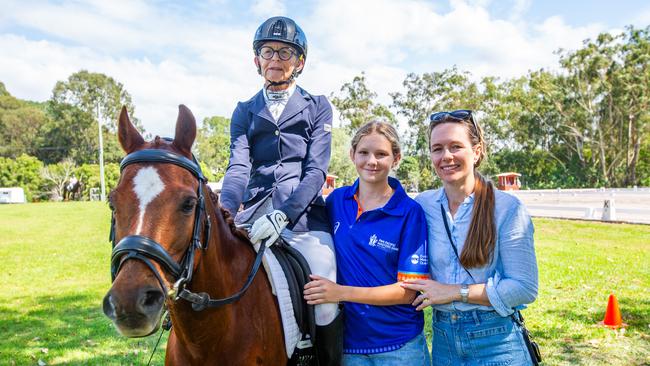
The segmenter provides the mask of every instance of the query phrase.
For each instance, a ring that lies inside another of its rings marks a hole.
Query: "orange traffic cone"
[[[614,294],[610,294],[609,296],[607,308],[604,319],[603,321],[599,322],[600,325],[615,329],[622,327],[626,327],[628,325],[624,323],[623,324],[618,302]]]

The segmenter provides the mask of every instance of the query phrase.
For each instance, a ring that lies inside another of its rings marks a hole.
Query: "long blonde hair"
[[[487,155],[487,147],[482,129],[476,122],[469,119],[460,120],[454,118],[431,122],[429,126],[429,139],[434,128],[443,123],[454,123],[461,124],[466,130],[471,141],[472,147],[481,146],[479,157],[474,165],[475,184],[474,189],[474,205],[472,211],[472,217],[466,240],[460,256],[460,263],[466,268],[476,268],[483,267],[491,261],[496,243],[496,227],[494,214],[495,204],[494,184],[476,170]],[[475,118],[471,114],[469,118]]]

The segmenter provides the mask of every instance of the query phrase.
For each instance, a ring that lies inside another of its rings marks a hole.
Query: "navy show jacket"
[[[276,123],[267,107],[262,90],[248,101],[238,103],[231,120],[231,139],[229,164],[224,178],[221,195],[221,204],[234,215],[243,203],[245,209],[271,195],[274,208],[283,211],[290,221],[288,228],[294,231],[301,232],[316,230],[329,231],[329,225],[322,193],[330,158],[331,146],[332,109],[325,96],[314,96],[297,86]]]

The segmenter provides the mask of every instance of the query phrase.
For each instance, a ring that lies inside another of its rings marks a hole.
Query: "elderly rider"
[[[250,233],[252,243],[257,244],[262,242],[273,243],[280,237],[304,256],[314,273],[336,282],[336,269],[334,248],[321,189],[325,180],[330,158],[332,119],[332,109],[325,96],[310,94],[295,83],[304,68],[308,51],[306,36],[302,30],[291,18],[273,16],[258,27],[253,40],[254,62],[258,72],[264,80],[264,87],[249,100],[238,103],[231,120],[231,154],[222,189],[221,204],[236,216],[236,223],[253,223]],[[341,356],[341,318],[337,304],[324,304],[315,306],[319,365],[339,365]]]

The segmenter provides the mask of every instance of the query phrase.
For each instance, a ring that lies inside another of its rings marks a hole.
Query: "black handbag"
[[[523,316],[519,310],[515,310],[515,312],[511,315],[513,320],[521,329],[524,340],[534,366],[538,366],[542,359],[540,350],[538,344],[531,339],[530,333],[525,326]],[[441,212],[443,220],[448,237],[457,259],[460,261],[457,249],[455,243],[453,242],[443,205],[441,203]],[[466,268],[461,265],[473,281],[476,282],[470,272]]]
[[[515,323],[520,326],[524,340],[534,366],[538,366],[542,359],[540,350],[538,344],[532,339],[529,330],[525,326],[524,319],[520,311],[516,310],[512,315],[512,317]]]

